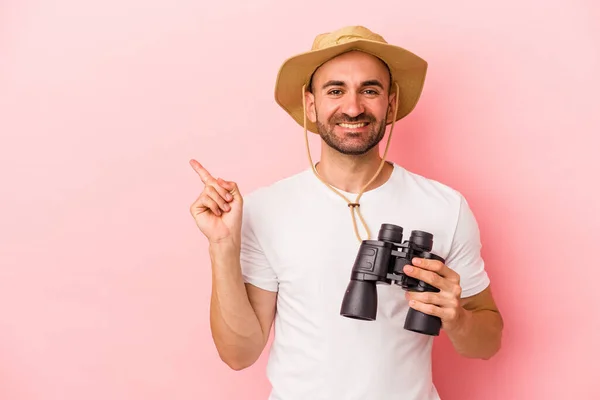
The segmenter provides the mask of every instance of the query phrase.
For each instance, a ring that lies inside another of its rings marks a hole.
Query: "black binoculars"
[[[409,240],[402,242],[403,234],[403,227],[391,224],[382,224],[378,234],[378,240],[362,240],[351,274],[351,279],[343,299],[340,314],[345,317],[370,321],[376,319],[378,301],[376,284],[397,284],[407,291],[428,292],[438,292],[440,290],[420,280],[405,275],[403,269],[414,257],[437,260],[444,262],[443,258],[431,253],[433,245],[433,235],[423,231],[412,231]],[[441,321],[439,317],[425,314],[410,307],[405,320],[404,329],[424,334],[438,336],[441,326]]]

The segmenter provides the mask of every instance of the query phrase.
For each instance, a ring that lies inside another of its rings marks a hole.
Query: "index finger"
[[[202,181],[206,184],[209,180],[214,180],[214,179],[206,169],[197,161],[192,159],[191,161],[190,159],[190,164],[200,177]]]
[[[446,266],[445,264],[438,260],[421,258],[413,258],[412,262],[415,266],[435,272],[444,277],[451,280],[455,280],[458,278],[458,274],[453,270]]]

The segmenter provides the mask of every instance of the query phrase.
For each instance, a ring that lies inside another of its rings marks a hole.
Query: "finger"
[[[241,199],[241,194],[237,185],[235,182],[227,181],[223,180],[222,178],[218,178],[217,181],[221,185],[227,189],[231,195],[235,198]]]
[[[437,293],[429,292],[415,292],[407,291],[405,294],[406,299],[410,301],[411,300],[415,300],[422,303],[426,304],[430,304],[438,306],[442,306],[446,304],[447,300],[445,299]]]
[[[210,208],[205,204],[206,202],[206,197],[207,197],[203,192],[190,207],[190,212],[194,217],[199,215],[211,209]]]
[[[207,209],[202,203],[202,198],[198,196],[198,199],[192,203],[189,209],[190,212],[194,217],[201,214],[207,210]]]
[[[406,275],[422,281],[431,285],[432,286],[441,290],[446,290],[450,287],[451,282],[437,273],[408,264],[404,266],[403,271]]]
[[[224,188],[229,191],[233,190],[232,189],[232,185],[231,182],[226,181],[219,177],[218,179],[217,177],[217,183]]]
[[[415,300],[422,303],[435,305],[441,307],[445,307],[452,308],[460,306],[458,299],[453,297],[451,293],[445,292],[441,292],[437,293],[431,292],[415,292],[407,291],[405,295],[407,300]]]
[[[221,210],[226,211],[224,212],[230,211],[231,208],[224,198],[222,197],[214,186],[210,185],[205,190],[206,195],[210,197],[218,206]]]
[[[229,202],[233,200],[233,197],[229,190],[223,182],[221,178],[217,178],[216,182],[218,183],[214,184],[210,184],[219,194],[224,200]]]
[[[458,319],[459,313],[456,308],[448,307],[440,307],[435,305],[429,304],[424,303],[417,300],[412,300],[409,302],[409,306],[414,309],[422,312],[426,314],[438,317],[445,323],[449,323]]]
[[[426,314],[442,318],[443,314],[443,308],[432,304],[427,304],[416,300],[409,301],[409,306],[414,309],[422,312]]]
[[[214,179],[206,169],[197,161],[193,159],[191,161],[190,159],[190,164],[200,177],[202,181],[202,182],[206,184]]]
[[[421,258],[412,258],[412,264],[421,268],[431,271],[435,272],[443,277],[447,278],[447,279],[458,283],[459,279],[459,275],[453,270],[448,267],[442,262],[438,260]]]
[[[201,196],[201,205],[211,210],[215,215],[219,216],[223,215],[216,201],[212,199],[212,198],[205,194]]]

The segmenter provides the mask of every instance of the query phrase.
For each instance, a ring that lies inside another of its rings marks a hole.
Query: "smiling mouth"
[[[364,122],[362,123],[340,123],[336,124],[343,128],[352,129],[356,129],[364,127],[368,125],[368,123]]]

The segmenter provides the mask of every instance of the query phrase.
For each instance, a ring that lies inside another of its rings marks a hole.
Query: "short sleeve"
[[[241,250],[240,259],[243,279],[245,283],[249,283],[266,290],[276,292],[278,289],[278,280],[274,270],[272,269],[255,233],[255,228],[253,225],[253,219],[250,210],[245,209],[243,215],[241,234]]]
[[[463,298],[477,294],[486,288],[490,282],[489,277],[485,269],[485,264],[481,254],[481,245],[479,228],[476,219],[465,198],[460,194],[460,206],[458,214],[457,222],[450,250],[446,259],[446,265],[455,271],[460,275],[460,279]]]

